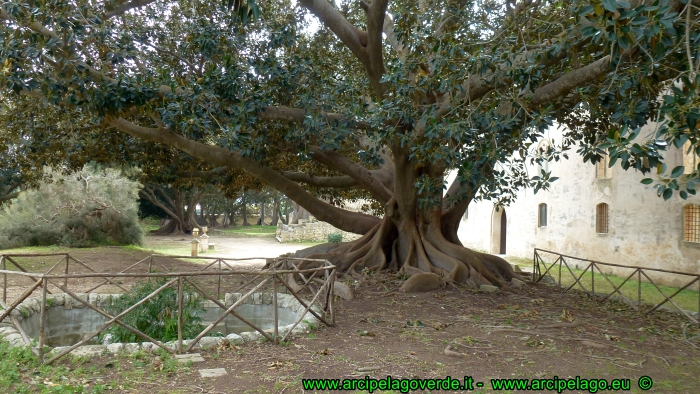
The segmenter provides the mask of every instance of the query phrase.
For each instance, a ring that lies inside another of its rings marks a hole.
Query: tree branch
[[[334,7],[326,0],[300,0],[300,3],[312,13],[342,41],[364,65],[367,61],[367,55],[366,50],[367,40],[366,33],[358,29],[354,26]]]
[[[148,186],[143,186],[145,187],[138,192],[152,203],[160,208],[167,214],[174,219],[180,221],[180,219],[177,215],[157,198],[154,193],[152,189],[148,188]]]
[[[10,200],[15,198],[18,197],[18,196],[20,192],[14,192],[16,193],[5,194],[0,196],[0,202],[2,202]]]
[[[274,107],[270,106],[264,108],[263,112],[260,114],[260,118],[264,120],[279,121],[284,121],[296,123],[303,123],[307,116],[304,110],[297,108],[278,106]],[[349,127],[364,130],[370,129],[371,127],[368,123],[360,122],[356,122],[346,118],[342,115],[334,113],[322,113],[320,114],[326,119],[328,123],[341,122],[339,123],[346,122]]]
[[[297,182],[302,182],[313,186],[335,188],[349,188],[356,187],[358,184],[351,176],[331,176],[327,177],[323,176],[315,176],[310,174],[298,172],[290,172],[284,171],[280,173],[288,179]]]
[[[333,206],[316,198],[294,182],[286,178],[277,172],[265,166],[254,160],[220,147],[193,141],[163,128],[157,129],[140,126],[121,118],[108,120],[110,124],[128,134],[139,138],[172,146],[191,155],[214,165],[235,168],[243,171],[278,190],[305,208],[319,220],[325,221],[338,228],[358,234],[363,234],[379,223],[380,219],[372,216],[354,212],[350,212]]]
[[[570,91],[574,88],[582,85],[596,79],[606,73],[610,60],[610,56],[606,56],[586,66],[573,70],[550,83],[540,87],[535,90],[529,103],[530,108],[552,102]]]
[[[124,3],[117,5],[115,9],[107,12],[104,15],[104,19],[108,19],[116,16],[121,15],[130,10],[135,8],[139,8],[147,5],[154,2],[156,0],[134,0]]]
[[[373,0],[366,13],[367,23],[367,52],[369,67],[369,77],[374,90],[378,97],[382,97],[385,90],[384,86],[380,82],[381,78],[385,71],[383,57],[382,33],[385,21],[388,0]]]
[[[375,178],[370,171],[363,166],[354,162],[341,154],[333,151],[324,151],[317,147],[310,147],[309,151],[313,159],[351,177],[358,182],[359,185],[369,191],[372,196],[385,205],[393,196],[393,192],[387,188],[384,184]]]

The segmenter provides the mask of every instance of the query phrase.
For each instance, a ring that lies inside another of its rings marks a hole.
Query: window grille
[[[684,207],[684,241],[698,243],[700,243],[700,205],[691,204]]]
[[[547,225],[547,204],[543,203],[539,204],[538,223],[538,227],[546,227]]]
[[[596,214],[596,232],[602,234],[609,233],[609,217],[608,204],[602,203],[597,205]]]

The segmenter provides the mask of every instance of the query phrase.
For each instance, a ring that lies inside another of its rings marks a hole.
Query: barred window
[[[605,234],[609,232],[609,215],[608,204],[602,203],[597,205],[596,210],[596,232],[600,234]]]
[[[540,205],[539,203],[538,216],[538,227],[546,227],[547,225],[547,204],[543,203],[541,203]]]
[[[700,243],[700,205],[693,204],[689,204],[684,207],[684,241],[689,242]]]

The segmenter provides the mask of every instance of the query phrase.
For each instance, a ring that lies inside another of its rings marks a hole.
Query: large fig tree
[[[268,0],[240,2],[166,0],[59,0],[17,1],[1,2],[0,82],[4,94],[15,94],[64,111],[66,117],[89,119],[107,135],[117,133],[174,147],[211,166],[237,169],[283,193],[316,217],[341,229],[365,235],[356,242],[319,246],[305,254],[330,259],[342,272],[391,269],[413,276],[413,290],[448,281],[504,284],[515,276],[504,259],[463,248],[457,237],[457,226],[471,200],[485,197],[506,205],[522,187],[544,188],[554,177],[547,173],[528,173],[527,161],[556,160],[574,145],[586,160],[597,162],[607,148],[613,163],[647,172],[652,168],[659,171],[658,190],[693,192],[698,173],[666,172],[660,151],[673,144],[683,146],[688,140],[697,151],[699,39],[699,0],[406,0],[388,1]],[[345,210],[331,203],[344,192],[371,198],[383,213],[380,217]],[[533,145],[548,127],[567,126],[563,140],[554,142],[546,152],[534,152]],[[641,126],[650,121],[660,121],[652,133],[640,135]],[[449,186],[444,181],[449,170],[458,176]]]

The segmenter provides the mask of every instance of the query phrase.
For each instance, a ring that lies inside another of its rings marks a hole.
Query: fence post
[[[561,282],[562,274],[562,264],[564,261],[563,256],[560,255],[559,260],[559,279],[558,284],[560,287],[561,289],[562,285],[562,280]]]
[[[272,281],[273,293],[273,302],[274,310],[273,308],[274,320],[274,343],[279,344],[279,338],[278,328],[279,324],[278,317],[278,305],[277,290],[276,275],[273,275],[272,277],[273,283]]]
[[[64,273],[65,271],[66,278],[64,278],[64,286],[67,287],[68,287],[68,277],[67,277],[69,270],[69,260],[70,258],[68,254],[66,254],[66,263]]]
[[[595,269],[596,267],[595,262],[591,262],[591,287],[592,285],[591,292],[593,297],[595,298],[595,288],[594,281]]]
[[[219,272],[217,286],[217,294],[216,298],[219,299],[221,298],[221,294],[220,290],[221,286],[221,259],[219,259],[218,262],[218,270]]]
[[[641,308],[642,306],[641,299],[641,285],[642,281],[641,276],[641,269],[639,268],[637,269],[638,279],[638,308],[642,309]]]
[[[5,272],[3,275],[3,303],[7,303],[7,275]],[[0,260],[2,264],[2,270],[6,270],[6,263],[5,256],[1,254],[0,259]]]
[[[43,277],[42,280],[42,291],[40,311],[39,334],[39,350],[39,361],[42,365],[44,362],[44,354],[45,332],[46,308],[46,303],[47,285],[48,283],[47,278]]]
[[[182,276],[178,276],[178,327],[177,325],[178,331],[178,354],[182,354],[183,342],[182,325],[183,325],[182,321],[183,309],[183,281]]]

